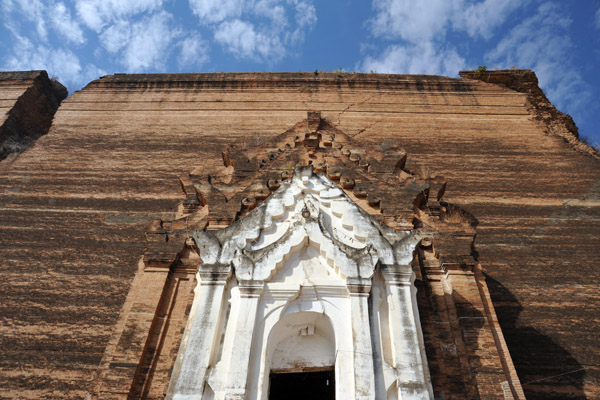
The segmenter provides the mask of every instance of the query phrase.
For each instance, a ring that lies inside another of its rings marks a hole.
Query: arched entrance
[[[331,322],[325,314],[314,312],[297,312],[282,317],[273,328],[269,336],[268,354],[270,362],[269,385],[268,400],[289,399],[301,399],[330,400],[335,399],[335,360],[336,356],[335,335]]]

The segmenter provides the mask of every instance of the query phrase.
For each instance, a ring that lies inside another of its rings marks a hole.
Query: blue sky
[[[593,143],[600,143],[599,115],[600,109],[600,0],[588,0],[304,0],[0,0],[0,70],[45,69],[68,87],[71,92],[102,75],[118,72],[166,72],[305,71],[342,69],[346,71],[392,73],[429,74],[457,76],[458,71],[485,65],[489,68],[530,68],[536,71],[542,87],[550,99],[560,110],[573,116],[580,130]]]

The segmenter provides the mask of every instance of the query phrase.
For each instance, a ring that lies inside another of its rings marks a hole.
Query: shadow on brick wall
[[[449,296],[442,292],[437,291],[418,278],[415,282],[417,289],[417,298],[426,351],[435,400],[454,400],[475,399],[479,398],[473,374],[473,367],[476,371],[481,369],[481,360],[477,354],[479,333],[484,324],[484,315],[479,311],[470,305],[469,301],[456,293]],[[459,321],[458,317],[464,317]]]
[[[486,282],[491,293],[498,318],[513,361],[526,396],[527,400],[591,400],[584,394],[584,385],[585,371],[583,366],[565,349],[549,337],[534,328],[523,325],[523,321],[518,321],[519,315],[523,308],[520,303],[505,286],[496,280],[486,275]]]

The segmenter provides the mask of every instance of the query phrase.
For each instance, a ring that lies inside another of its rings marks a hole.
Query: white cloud
[[[416,2],[413,0],[373,0],[373,8],[376,13],[375,17],[370,21],[372,31],[375,36],[393,39],[401,39],[413,43],[428,42],[438,35],[443,34],[448,18],[452,11],[452,5],[453,1],[447,0],[425,0]]]
[[[50,76],[58,76],[61,82],[71,90],[75,89],[106,72],[91,64],[82,65],[78,56],[68,46],[72,43],[80,44],[85,41],[82,31],[78,24],[71,19],[69,9],[61,2],[42,3],[36,0],[27,1],[19,0],[2,0],[2,7],[4,26],[9,32],[10,43],[11,47],[2,58],[1,68],[7,70],[23,70],[42,69],[48,71]],[[48,38],[45,26],[46,22],[62,36],[68,40],[56,45]],[[33,30],[26,24],[22,24],[23,19],[35,23],[37,29]]]
[[[125,47],[132,38],[132,24],[125,20],[121,20],[116,22],[106,29],[99,37],[99,38],[104,48],[111,53],[115,53]]]
[[[575,45],[568,35],[568,29],[572,22],[558,3],[546,3],[541,5],[533,16],[525,19],[511,30],[498,44],[495,48],[486,54],[486,58],[489,62],[498,64],[499,68],[515,65],[520,68],[529,68],[535,71],[539,79],[540,87],[544,88],[549,98],[558,108],[567,110],[571,113],[581,111],[592,97],[581,75],[573,63],[571,53]]]
[[[11,54],[6,60],[3,68],[7,70],[23,70],[42,69],[47,70],[50,76],[57,76],[61,82],[70,88],[78,87],[99,76],[105,74],[104,70],[99,69],[92,65],[82,66],[77,56],[71,50],[60,48],[52,48],[45,44],[41,45],[36,45],[27,38],[13,33],[14,39],[14,45]]]
[[[203,40],[199,34],[194,34],[187,37],[179,43],[181,50],[180,54],[177,60],[180,68],[195,66],[200,66],[209,60],[207,43]]]
[[[599,7],[595,15],[595,24],[596,28],[600,29],[600,9]]]
[[[49,13],[51,22],[53,26],[60,35],[72,42],[77,44],[81,44],[85,42],[84,34],[77,21],[71,18],[71,14],[68,8],[61,2],[53,5]]]
[[[1,0],[0,4],[2,8],[3,13],[8,13],[12,11],[12,9],[14,6],[12,2],[12,0]]]
[[[164,11],[155,14],[135,22],[124,20],[118,21],[105,30],[100,36],[101,44],[111,53],[120,52],[120,63],[125,66],[128,72],[138,72],[161,69],[168,58],[173,40],[182,34],[178,28],[171,26],[172,16]]]
[[[239,20],[234,20],[221,23],[215,31],[215,40],[225,47],[236,56],[255,60],[268,59],[279,59],[283,54],[284,50],[277,36],[271,36],[267,34],[257,32],[252,24]]]
[[[431,42],[413,45],[392,45],[387,48],[380,57],[376,58],[368,57],[356,68],[363,71],[375,71],[379,73],[424,74],[443,75],[454,75],[465,66],[465,61],[454,49],[436,49]]]
[[[472,4],[459,4],[463,1],[457,1],[457,8],[455,8],[456,13],[452,17],[452,22],[454,29],[466,31],[471,37],[481,36],[486,39],[490,38],[493,31],[505,21],[510,13],[528,1],[520,0],[485,0],[481,2]]]
[[[80,75],[81,79],[78,84],[86,84],[100,77],[108,74],[107,71],[92,64],[86,64],[82,69]]]
[[[295,19],[297,27],[291,34],[286,36],[287,41],[294,45],[304,42],[304,35],[306,30],[311,30],[317,22],[316,10],[313,4],[305,1],[297,1],[295,5]]]
[[[472,38],[480,38],[489,39],[494,31],[507,20],[509,14],[530,0],[485,0],[481,1],[469,0],[373,0],[372,7],[375,14],[369,21],[369,26],[373,35],[390,42],[379,56],[367,56],[362,63],[358,63],[358,69],[369,71],[420,74],[439,74],[455,76],[459,70],[465,67],[466,63],[463,57],[457,53],[456,49],[446,44],[446,36],[450,31],[463,32]]]
[[[201,22],[210,23],[217,23],[230,18],[240,18],[244,4],[244,0],[189,0],[189,4],[194,14],[198,16]]]
[[[43,13],[46,7],[40,0],[7,0],[3,2],[3,8],[6,15],[12,12],[17,11],[29,21],[35,24],[37,33],[39,38],[45,42],[47,39],[47,31],[45,25],[45,20]],[[8,18],[15,18],[6,16]]]
[[[305,33],[313,28],[317,21],[316,10],[311,0],[254,0],[250,1],[238,0],[189,0],[189,4],[192,11],[199,19],[201,24],[206,25],[213,32],[215,41],[237,57],[259,61],[277,61],[285,55],[288,48],[295,46],[303,42]]]
[[[313,4],[306,1],[299,1],[295,4],[296,14],[295,18],[297,25],[301,28],[306,26],[311,28],[315,25],[317,21],[316,10]]]
[[[484,38],[489,38],[493,30],[505,21],[509,14],[525,2],[521,0],[486,0],[479,2],[468,0],[373,0],[373,8],[375,12],[375,16],[370,22],[372,32],[376,36],[391,39],[401,39],[413,43],[421,43],[444,38],[447,29],[451,26],[455,31],[464,31],[472,37],[480,36]]]
[[[84,24],[98,33],[108,24],[117,20],[130,16],[144,12],[154,11],[161,7],[163,0],[128,0],[124,1],[120,0],[75,0],[76,7],[78,16],[83,20]]]
[[[271,23],[273,31],[282,31],[288,25],[288,21],[286,16],[286,12],[285,8],[281,5],[279,0],[258,0],[254,5],[252,9],[253,14],[257,16],[269,19]]]
[[[35,45],[27,38],[17,35],[15,45],[13,48],[14,53],[7,61],[5,65],[7,69],[19,70],[30,69],[46,69],[51,70],[56,74],[62,75],[71,79],[76,79],[81,72],[81,68],[78,57],[69,50],[59,49],[52,49],[44,45]]]
[[[127,67],[128,71],[137,72],[153,69],[158,71],[162,69],[167,58],[169,47],[174,34],[161,18],[153,18],[147,25],[143,24],[135,24],[134,34],[133,38],[129,43],[124,53],[125,57],[123,63]]]

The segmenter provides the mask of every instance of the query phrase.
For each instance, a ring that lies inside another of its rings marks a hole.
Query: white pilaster
[[[212,354],[218,346],[218,334],[217,329],[221,316],[225,285],[231,272],[231,267],[227,265],[213,264],[202,264],[198,271],[199,283],[195,291],[193,307],[176,361],[166,399],[181,400],[201,400],[204,385]]]
[[[251,400],[246,397],[248,382],[247,382],[251,356],[251,350],[255,329],[257,310],[260,296],[264,287],[264,282],[249,280],[239,282],[240,295],[241,299],[235,328],[234,343],[230,358],[229,369],[226,383],[225,400]]]
[[[414,275],[410,266],[382,266],[382,271],[385,281],[389,307],[389,323],[392,342],[394,366],[397,376],[398,400],[420,400],[433,399],[431,386],[428,380],[427,368],[422,340],[419,336],[420,328],[417,323],[419,318],[415,315],[415,308],[416,299],[413,295],[413,285]]]
[[[371,340],[371,334],[369,318],[368,298],[371,287],[371,279],[348,278],[348,289],[350,293],[351,314],[353,342],[354,371],[355,391],[355,399],[360,400],[371,400],[375,399],[375,382],[373,358],[373,352]]]

